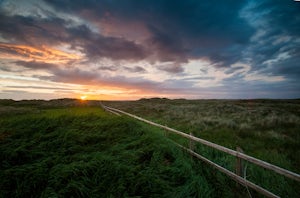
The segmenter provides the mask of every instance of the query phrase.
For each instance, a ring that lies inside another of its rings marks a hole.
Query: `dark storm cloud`
[[[44,76],[34,75],[33,77],[48,81],[78,84],[91,85],[114,86],[126,88],[137,88],[151,90],[155,90],[159,89],[159,84],[139,77],[133,78],[128,78],[121,76],[117,76],[113,77],[103,76],[99,73],[92,71],[83,70],[79,68],[70,68],[67,64],[63,65],[47,63],[32,61],[16,61],[15,64],[32,70],[41,69],[48,71],[51,75]],[[140,66],[136,66],[131,68],[127,67],[121,67],[121,68],[133,73],[143,73],[147,71]],[[115,71],[110,69],[112,67],[100,67],[98,69],[106,70]]]
[[[6,16],[0,13],[1,37],[19,44],[24,44],[32,46],[48,45],[53,46],[64,43],[71,44],[73,48],[79,48],[89,59],[93,59],[106,57],[114,59],[137,60],[142,59],[146,57],[146,52],[144,48],[131,41],[121,38],[105,37],[99,34],[94,33],[85,25],[79,25],[72,27],[66,27],[71,22],[58,18],[54,18],[40,19],[32,17],[16,16]]]
[[[289,59],[281,61],[279,61],[275,63],[273,63],[273,68],[270,72],[275,75],[283,75],[295,80],[299,80],[300,78],[300,67],[299,65],[300,61],[300,57],[299,56],[297,57],[289,58]]]
[[[97,68],[101,71],[116,71],[119,69],[115,66],[101,66]]]
[[[299,15],[300,9],[300,3],[298,2],[289,1],[275,0],[265,0],[263,1],[257,1],[257,6],[253,7],[253,12],[264,12],[263,17],[265,17],[268,21],[268,23],[272,25],[272,31],[271,31],[269,36],[273,34],[278,34],[279,32],[283,32],[288,33],[291,35],[299,36],[300,32],[300,28],[299,23],[300,19]]]
[[[54,82],[63,82],[67,83],[84,84],[90,84],[97,83],[97,80],[99,76],[98,74],[91,71],[84,71],[77,68],[73,69],[60,69],[58,68],[53,70],[50,72],[54,75],[52,76],[47,76],[42,79],[49,80],[50,80]]]
[[[299,79],[300,75],[299,65],[300,59],[300,6],[300,2],[274,0],[276,1],[267,0],[263,1],[257,1],[255,5],[249,10],[256,18],[256,22],[252,24],[263,34],[250,43],[248,49],[245,50],[245,58],[247,58],[252,66],[252,71],[256,70],[266,74],[281,75],[285,76],[286,78]]]
[[[188,49],[184,49],[186,48],[182,45],[182,38],[174,36],[173,36],[168,32],[164,30],[160,30],[156,28],[152,27],[148,28],[150,29],[152,33],[152,37],[147,40],[146,43],[151,52],[155,54],[155,58],[163,62],[173,61],[174,62],[187,62],[188,58]],[[174,31],[173,34],[177,34]]]
[[[239,97],[238,93],[245,94],[248,87],[252,94],[267,91],[271,95],[276,93],[277,89],[282,91],[287,90],[295,95],[299,93],[300,63],[300,3],[291,1],[273,0],[257,0],[247,1],[229,0],[225,1],[213,0],[208,1],[192,0],[162,0],[158,1],[144,0],[137,1],[133,0],[116,1],[108,0],[64,0],[45,0],[50,9],[44,9],[45,17],[38,17],[34,15],[10,14],[0,9],[0,35],[1,40],[0,53],[28,56],[24,50],[20,52],[19,44],[37,48],[43,45],[54,48],[63,45],[71,46],[68,50],[74,50],[83,54],[81,61],[82,68],[78,70],[78,62],[73,64],[68,56],[60,57],[65,61],[63,66],[42,62],[43,57],[36,54],[36,61],[18,61],[14,63],[30,69],[44,69],[53,75],[41,78],[52,81],[91,84],[95,83],[107,85],[135,87],[158,91],[164,90],[172,92],[181,91],[187,93],[182,86],[189,88],[190,93],[209,92],[206,88],[195,88],[195,80],[210,80],[215,77],[207,77],[208,73],[202,72],[203,76],[198,77],[184,78],[185,72],[184,64],[194,59],[208,60],[211,67],[216,67],[216,71],[235,75],[224,79],[219,83],[225,85],[218,88],[210,88],[212,92],[225,93],[233,92],[234,97]],[[183,75],[181,80],[166,80],[163,85],[140,77],[128,78],[120,72],[125,71],[138,74],[149,71],[145,66],[128,67],[121,64],[100,66],[94,71],[89,66],[102,59],[106,58],[116,61],[144,61],[159,70],[175,75]],[[240,63],[249,65],[248,73],[256,73],[260,76],[271,77],[282,77],[285,82],[268,82],[257,84],[247,81],[245,77],[248,74],[241,72],[245,66],[235,67],[230,65]],[[120,75],[113,77],[102,75],[101,71],[105,72],[110,71]],[[4,72],[8,67],[1,67]],[[275,85],[267,89],[271,83]],[[43,50],[36,50],[38,54]]]
[[[119,66],[121,67],[113,66],[101,66],[97,68],[101,71],[108,71],[115,72],[119,70],[123,69],[131,73],[144,73],[148,71],[144,68],[140,66],[128,67],[124,66],[124,67]]]
[[[61,65],[55,64],[47,63],[32,61],[16,61],[15,64],[18,65],[31,69],[35,70],[36,69],[42,69],[48,71],[53,76],[34,76],[44,80],[49,80],[54,82],[58,82],[79,83],[83,83],[83,84],[87,83],[89,84],[95,81],[99,76],[98,74],[92,71],[84,71],[80,69],[76,68],[67,68],[65,64],[63,68],[61,68]]]
[[[17,62],[13,62],[17,65],[18,65],[31,69],[37,69],[52,70],[57,68],[57,65],[49,63],[40,62],[34,61],[15,61]]]
[[[9,41],[14,42],[20,44],[26,44],[36,46],[44,44],[51,45],[58,44],[66,39],[65,36],[65,30],[64,26],[66,23],[63,19],[57,18],[38,19],[33,17],[27,16],[20,16],[16,15],[12,16],[7,16],[0,12],[0,22],[1,28],[0,35],[5,39]]]
[[[71,83],[86,85],[109,86],[113,86],[121,88],[135,89],[156,91],[162,88],[159,83],[154,82],[143,78],[137,77],[128,78],[120,75],[112,77],[103,76],[94,72],[90,71],[85,71],[75,68],[77,69],[55,69],[51,71],[52,75],[50,76],[36,76],[39,78],[44,80],[56,82]]]
[[[245,58],[242,52],[250,42],[250,38],[254,35],[255,30],[240,14],[242,9],[247,5],[247,1],[221,1],[165,0],[156,2],[144,0],[140,1],[112,1],[104,0],[100,1],[88,0],[83,2],[78,0],[71,1],[45,0],[48,4],[61,11],[73,14],[78,14],[89,19],[90,15],[99,20],[104,19],[110,22],[111,18],[120,18],[123,22],[141,21],[150,33],[150,37],[140,44],[121,38],[105,36],[100,33],[94,33],[84,24],[71,27],[67,27],[72,21],[56,17],[52,14],[50,18],[42,19],[31,17],[2,15],[0,18],[1,34],[4,38],[37,45],[42,43],[55,44],[63,42],[71,43],[74,48],[80,49],[90,58],[108,57],[115,59],[126,59],[139,60],[151,57],[156,61],[181,63],[186,62],[191,58],[206,57],[217,66],[228,66]],[[283,1],[259,1],[257,6],[251,11],[258,13],[268,11],[264,15],[274,27],[273,31],[267,34],[277,34],[284,31],[299,36],[299,6],[291,2],[287,3]],[[262,60],[277,49],[270,49],[256,53],[262,55]],[[87,12],[92,13],[87,16]]]
[[[77,47],[82,47],[82,52],[86,54],[90,59],[96,58],[107,57],[114,59],[120,59],[131,60],[129,59],[137,60],[145,58],[147,56],[146,52],[143,47],[131,41],[126,40],[121,38],[107,37],[101,36],[103,35],[93,33],[87,26],[83,25],[68,29],[69,37],[68,39],[75,49]]]
[[[159,66],[158,64],[157,69],[168,72],[169,73],[170,73],[174,74],[183,72],[184,70],[181,65],[174,63],[176,64],[172,63],[168,63],[170,64],[160,65]]]
[[[134,68],[130,67],[124,67],[124,69],[132,73],[145,73],[146,71],[143,67],[137,66],[133,67]]]
[[[179,0],[149,1],[102,1],[84,1],[74,1],[70,2],[66,1],[46,1],[59,10],[66,10],[72,13],[76,13],[82,14],[85,10],[89,10],[95,16],[102,18],[108,13],[115,18],[120,18],[124,21],[142,21],[152,36],[146,40],[146,45],[155,56],[157,60],[179,62],[186,62],[189,58],[208,57],[212,62],[219,63],[220,66],[227,66],[235,62],[241,55],[241,48],[248,43],[251,36],[254,32],[253,28],[243,19],[239,16],[239,12],[246,3],[245,1],[197,1],[191,0],[183,1]]]

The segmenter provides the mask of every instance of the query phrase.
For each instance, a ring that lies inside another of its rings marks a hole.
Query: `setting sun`
[[[87,96],[84,95],[79,98],[82,100],[86,100]]]

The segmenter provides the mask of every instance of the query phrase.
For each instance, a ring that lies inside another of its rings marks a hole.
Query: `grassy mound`
[[[7,113],[0,118],[0,162],[0,196],[5,197],[173,197],[217,197],[232,196],[230,188],[235,185],[231,182],[229,186],[223,186],[230,181],[217,174],[211,176],[212,169],[202,168],[203,164],[194,161],[154,129],[125,117],[118,117],[104,112],[98,107],[69,107],[71,108],[50,109],[26,111],[26,114],[19,115]]]

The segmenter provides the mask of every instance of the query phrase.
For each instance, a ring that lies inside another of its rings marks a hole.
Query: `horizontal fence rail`
[[[111,110],[107,107],[105,106],[101,103],[100,104],[101,106],[104,110],[109,112],[115,115],[120,116],[120,114],[116,112]]]
[[[183,149],[188,152],[195,157],[211,165],[215,168],[222,172],[228,176],[232,179],[241,184],[245,186],[247,186],[268,197],[274,198],[278,198],[280,197],[267,190],[247,180],[240,176],[239,176],[223,167],[211,161],[199,154],[190,149],[187,148],[175,142],[174,142],[175,144]]]
[[[136,119],[157,127],[173,132],[188,139],[195,141],[210,147],[224,152],[234,156],[248,161],[252,163],[262,167],[273,171],[279,174],[287,177],[294,180],[299,181],[300,181],[300,175],[298,174],[282,168],[259,159],[253,157],[245,154],[225,147],[208,141],[200,138],[196,137],[166,126],[161,125],[134,115],[121,110],[110,107],[109,107],[102,105],[104,108],[113,111],[123,114],[127,115]]]

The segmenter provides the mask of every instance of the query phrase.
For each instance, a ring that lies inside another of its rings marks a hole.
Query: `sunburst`
[[[80,97],[81,100],[86,100],[87,98],[87,96],[85,95],[81,96]]]

